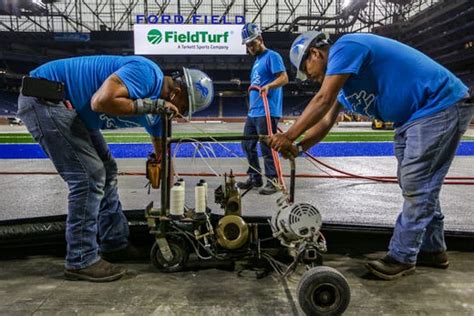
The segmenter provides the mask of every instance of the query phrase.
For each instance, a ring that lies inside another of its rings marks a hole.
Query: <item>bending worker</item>
[[[395,155],[398,161],[398,178],[404,199],[403,209],[397,219],[387,255],[379,260],[369,262],[366,266],[371,273],[383,279],[394,279],[414,271],[417,264],[446,269],[449,265],[444,238],[443,217],[439,201],[441,186],[451,164],[460,140],[473,116],[474,108],[466,86],[449,71],[422,53],[397,41],[370,34],[347,34],[331,45],[320,32],[311,31],[301,35],[293,42],[290,52],[291,63],[298,69],[298,77],[317,81],[323,85],[295,123],[286,133],[274,135],[270,141],[271,147],[282,152],[284,156],[294,156],[322,140],[334,124],[339,111],[343,108],[380,120],[395,122]],[[295,146],[293,142],[306,131],[303,140]]]
[[[22,93],[18,101],[18,115],[34,138],[44,150],[69,188],[66,234],[67,248],[65,271],[65,278],[100,282],[116,280],[126,273],[124,269],[105,260],[120,260],[134,251],[128,243],[129,230],[127,220],[123,213],[117,190],[117,165],[100,131],[106,129],[143,126],[150,135],[157,156],[161,157],[160,140],[161,128],[159,112],[165,107],[176,112],[196,111],[207,107],[213,99],[213,88],[211,79],[201,71],[183,68],[184,75],[165,76],[157,65],[149,59],[137,56],[90,56],[59,60],[47,63],[32,71],[29,76],[23,79]],[[59,93],[62,83],[64,87],[64,96]]]
[[[282,86],[288,83],[288,78],[282,58],[278,53],[265,47],[259,26],[253,23],[246,23],[242,30],[242,43],[246,45],[248,51],[251,55],[256,57],[251,73],[251,86],[256,86],[261,88],[260,92],[252,89],[249,93],[249,108],[243,134],[246,136],[251,135],[268,135],[267,123],[262,94],[267,94],[273,134],[276,132],[278,122],[282,115],[283,90]],[[239,188],[245,190],[254,187],[261,187],[263,184],[260,165],[257,150],[257,140],[247,140],[242,142],[242,146],[250,166],[247,171],[249,178],[244,182],[240,182],[237,184]],[[273,183],[277,178],[277,173],[272,155],[271,150],[266,143],[261,142],[261,149],[264,162],[265,175],[268,180],[265,186],[259,189],[259,194],[269,195],[275,193],[277,190]]]

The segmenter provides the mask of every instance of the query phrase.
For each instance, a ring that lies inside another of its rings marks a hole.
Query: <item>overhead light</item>
[[[344,9],[350,5],[352,1],[353,0],[344,0],[342,4],[342,9]]]
[[[368,0],[344,0],[342,4],[342,11],[347,14],[352,14],[364,9],[367,5]]]
[[[46,9],[46,5],[40,0],[32,0],[32,3],[44,9]]]

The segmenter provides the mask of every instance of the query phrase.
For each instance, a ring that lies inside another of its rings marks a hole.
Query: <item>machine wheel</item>
[[[177,236],[169,236],[165,239],[167,239],[170,249],[173,255],[173,259],[169,262],[164,258],[157,243],[155,242],[152,247],[150,255],[152,264],[156,267],[163,272],[177,272],[183,270],[187,262],[189,257],[189,253],[185,241],[181,238]]]
[[[345,311],[349,304],[350,300],[350,289],[346,279],[341,273],[334,269],[326,266],[317,266],[304,273],[297,287],[297,295],[299,303],[303,311],[308,315],[340,315]]]

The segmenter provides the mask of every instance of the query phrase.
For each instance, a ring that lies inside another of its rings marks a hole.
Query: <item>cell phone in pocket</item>
[[[65,90],[63,82],[53,81],[48,80],[41,78],[36,78],[27,76],[23,76],[21,92],[24,96],[28,96],[33,97],[54,101],[60,101],[64,99]]]

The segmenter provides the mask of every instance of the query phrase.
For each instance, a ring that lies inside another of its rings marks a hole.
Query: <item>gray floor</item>
[[[217,315],[303,315],[294,294],[300,275],[293,275],[288,282],[280,282],[274,274],[258,281],[250,270],[240,277],[234,272],[212,269],[167,274],[157,273],[150,264],[125,264],[131,271],[124,279],[111,283],[99,284],[65,281],[62,276],[62,259],[50,257],[34,257],[27,260],[16,260],[0,262],[0,314],[6,315]],[[451,266],[448,270],[418,268],[414,274],[395,281],[378,281],[367,275],[362,263],[381,254],[370,254],[353,258],[341,255],[327,255],[325,264],[336,268],[345,275],[351,288],[352,299],[345,315],[474,315],[474,268],[472,264],[474,254],[450,252]]]

